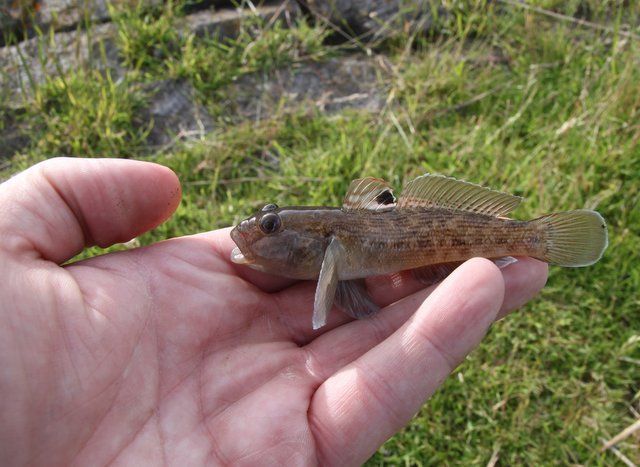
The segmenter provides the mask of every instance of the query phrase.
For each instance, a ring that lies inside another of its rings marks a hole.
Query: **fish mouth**
[[[235,247],[231,252],[230,258],[233,263],[238,264],[252,264],[254,261],[251,259],[246,257],[241,251],[239,247]]]
[[[248,235],[241,228],[246,221],[243,222],[231,230],[230,235],[236,245],[231,252],[230,257],[231,262],[236,264],[251,265],[255,264],[255,259],[247,247],[248,245]],[[241,246],[245,249],[246,253],[242,251]]]

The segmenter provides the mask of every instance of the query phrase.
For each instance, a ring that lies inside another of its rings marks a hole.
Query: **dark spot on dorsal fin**
[[[392,192],[390,190],[386,190],[377,195],[375,199],[375,200],[378,204],[385,205],[395,204],[396,203],[396,199]]]

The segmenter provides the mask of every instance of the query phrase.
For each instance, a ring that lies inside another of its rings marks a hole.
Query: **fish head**
[[[268,204],[260,211],[239,223],[231,232],[231,236],[237,246],[231,253],[231,261],[238,264],[245,264],[254,269],[265,272],[298,279],[310,279],[317,278],[328,242],[317,216],[310,214],[309,210],[293,208],[279,208],[273,204]]]

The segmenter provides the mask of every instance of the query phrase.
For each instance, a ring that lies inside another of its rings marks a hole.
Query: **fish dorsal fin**
[[[522,200],[521,197],[493,190],[474,184],[435,174],[426,174],[407,183],[397,203],[397,208],[418,207],[439,207],[449,209],[466,211],[495,216],[503,216],[517,207]]]
[[[392,209],[395,205],[396,201],[391,188],[387,182],[381,179],[370,177],[358,179],[352,181],[343,200],[343,208],[349,210],[359,210],[363,209],[376,210]]]

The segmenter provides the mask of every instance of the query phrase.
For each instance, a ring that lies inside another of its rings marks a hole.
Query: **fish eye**
[[[263,212],[267,212],[272,211],[277,209],[279,207],[275,204],[271,203],[266,205],[260,210]]]
[[[260,229],[266,234],[271,234],[276,232],[280,229],[281,221],[280,217],[276,214],[271,212],[266,214],[261,218],[260,223]]]

